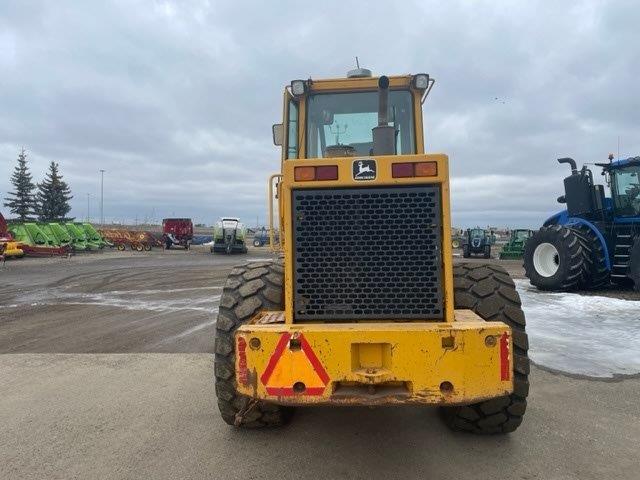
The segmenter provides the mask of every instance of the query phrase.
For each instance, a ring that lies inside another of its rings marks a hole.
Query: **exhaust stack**
[[[395,128],[388,125],[388,95],[389,79],[385,76],[380,76],[378,83],[378,126],[372,129],[373,143],[373,156],[384,155],[392,155],[396,154],[395,147]]]

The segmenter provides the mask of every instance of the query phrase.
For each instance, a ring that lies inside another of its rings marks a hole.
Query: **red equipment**
[[[179,245],[188,250],[189,249],[193,239],[193,224],[191,219],[187,218],[168,218],[163,220],[163,241],[167,249],[171,248],[172,245]]]

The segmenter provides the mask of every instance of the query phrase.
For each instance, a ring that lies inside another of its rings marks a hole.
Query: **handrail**
[[[268,184],[268,194],[269,216],[268,214],[269,222],[269,227],[270,249],[272,252],[276,252],[282,249],[282,231],[278,238],[278,245],[276,249],[275,242],[275,236],[273,222],[273,200],[274,196],[273,185],[273,180],[277,178],[282,178],[282,174],[274,174],[269,177]]]

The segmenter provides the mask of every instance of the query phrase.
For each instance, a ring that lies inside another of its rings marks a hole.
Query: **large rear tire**
[[[470,256],[470,248],[468,244],[464,244],[463,247],[463,258],[469,258]]]
[[[216,329],[214,370],[215,374],[215,386],[219,409],[225,423],[239,427],[253,428],[284,425],[288,420],[293,412],[292,408],[258,401],[246,396],[238,394],[236,390],[235,359],[235,333],[238,327],[246,323],[260,310],[283,310],[283,266],[281,261],[267,261],[247,264],[233,269],[228,278],[221,297]]]
[[[524,263],[525,273],[531,284],[542,290],[569,291],[579,288],[584,281],[586,270],[584,255],[579,236],[572,229],[558,225],[543,227],[532,235],[526,242],[524,252]]]
[[[583,281],[583,287],[589,289],[600,289],[610,284],[610,273],[606,265],[605,251],[601,242],[593,230],[585,225],[576,225],[571,227],[578,237],[582,248],[585,261],[585,270],[586,274]]]
[[[525,318],[522,310],[519,296],[510,277],[502,267],[486,264],[462,263],[454,266],[454,303],[456,309],[470,309],[485,320],[503,322],[511,328],[513,345],[513,373],[514,389],[512,394],[492,399],[467,406],[447,407],[442,409],[444,420],[452,429],[484,434],[508,433],[516,430],[521,423],[526,409],[529,386],[528,376],[530,368],[528,356],[528,339],[525,329]]]
[[[486,259],[490,259],[491,257],[491,247],[490,245],[486,245],[484,248],[484,258]]]

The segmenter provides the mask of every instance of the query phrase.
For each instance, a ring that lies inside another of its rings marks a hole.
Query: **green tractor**
[[[463,257],[468,258],[473,255],[481,255],[486,259],[491,258],[491,246],[493,242],[493,234],[490,234],[485,230],[476,226],[476,228],[466,230],[462,238]]]
[[[509,241],[504,245],[502,250],[499,255],[500,260],[515,260],[522,259],[524,254],[524,247],[526,242],[533,234],[533,230],[525,229],[515,229],[511,231]]]

